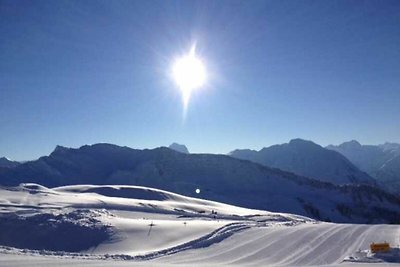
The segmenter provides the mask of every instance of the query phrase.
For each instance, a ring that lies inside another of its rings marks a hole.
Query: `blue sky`
[[[72,147],[101,142],[106,142],[138,148],[151,148],[177,142],[186,144],[192,152],[226,153],[236,148],[248,148],[257,149],[277,143],[283,143],[298,137],[311,140],[322,145],[335,144],[354,139],[367,144],[377,144],[387,141],[400,142],[400,1],[232,1],[0,1],[0,155],[19,160],[33,159],[50,153],[57,144]],[[189,49],[195,41],[198,53],[206,62],[209,78],[205,87],[192,96],[186,119],[183,122],[180,92],[168,74],[173,59]]]

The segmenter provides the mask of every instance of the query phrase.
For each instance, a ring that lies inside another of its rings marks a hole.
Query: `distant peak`
[[[246,153],[258,152],[257,150],[247,149],[236,149],[228,153],[228,155],[232,155],[232,154],[245,152]]]
[[[304,146],[320,146],[315,143],[311,141],[298,138],[290,140],[289,145]]]
[[[385,146],[400,146],[400,144],[392,142],[386,142],[382,145]]]
[[[185,154],[189,154],[189,152],[186,146],[182,144],[174,143],[173,143],[168,147],[171,149]]]
[[[6,157],[0,157],[0,167],[13,167],[19,165],[20,163],[16,161],[13,161],[9,159]]]
[[[356,145],[362,145],[356,140],[352,140],[347,143],[350,143]]]
[[[57,145],[51,154],[57,154],[65,152],[69,150],[69,148],[58,145]]]
[[[93,144],[89,144],[81,146],[80,149],[112,149],[116,149],[123,148],[123,147],[113,144],[107,143],[97,143]]]
[[[340,145],[340,147],[346,147],[351,148],[349,147],[354,148],[360,147],[362,146],[359,142],[355,140],[350,140],[352,141],[345,142]]]
[[[377,146],[379,147],[384,151],[399,151],[400,153],[400,144],[390,142],[386,142],[383,144]]]

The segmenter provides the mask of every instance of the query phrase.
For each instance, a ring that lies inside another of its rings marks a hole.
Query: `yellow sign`
[[[383,243],[372,243],[370,246],[371,252],[375,253],[380,252],[388,252],[390,250],[390,246],[389,243],[385,242]]]

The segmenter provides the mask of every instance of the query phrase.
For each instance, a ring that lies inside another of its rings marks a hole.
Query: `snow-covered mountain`
[[[353,140],[348,142],[345,142],[337,146],[330,145],[325,148],[336,151],[340,153],[346,157],[361,169],[375,176],[377,171],[388,161],[400,154],[400,145],[388,143],[381,145],[361,145],[357,140]]]
[[[4,185],[17,185],[22,182],[32,182],[52,187],[64,185],[83,184],[121,184],[147,186],[161,189],[189,196],[196,196],[207,199],[249,208],[304,215],[323,220],[341,222],[360,222],[367,223],[390,222],[398,222],[400,217],[400,199],[378,188],[365,185],[356,185],[338,186],[304,177],[276,169],[272,169],[249,161],[236,159],[225,155],[201,154],[183,154],[165,147],[149,150],[139,150],[108,144],[96,144],[91,146],[87,145],[77,149],[58,147],[49,155],[34,161],[24,163],[14,168],[0,173],[0,183]],[[200,189],[200,194],[196,194],[196,189]]]
[[[169,148],[182,153],[189,154],[189,151],[185,145],[176,143],[172,143],[169,147]]]
[[[20,164],[20,163],[16,161],[12,161],[5,157],[0,157],[0,168],[12,168]]]
[[[377,179],[377,181],[387,189],[393,192],[400,193],[400,144],[392,143],[387,143],[379,145],[362,145],[358,142],[354,140],[336,146],[332,145],[327,146],[327,149],[337,151],[346,157],[362,170],[366,172]]]
[[[260,151],[248,150],[236,150],[229,153],[232,157],[249,160],[255,162],[271,167],[277,168],[295,173],[299,175],[310,177],[319,180],[336,184],[346,184],[350,183],[361,184],[374,184],[375,180],[365,173],[361,171],[342,155],[336,152],[324,148],[310,141],[299,139],[293,139],[288,143],[279,145],[275,145],[261,149]]]

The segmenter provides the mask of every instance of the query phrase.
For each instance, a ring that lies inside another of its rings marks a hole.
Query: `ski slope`
[[[200,264],[204,262],[212,264],[245,265],[261,266],[270,265],[296,266],[340,264],[346,256],[351,254],[359,249],[364,250],[369,248],[369,244],[374,241],[387,241],[392,245],[399,246],[400,227],[396,225],[364,225],[319,223],[317,224],[304,224],[293,226],[259,228],[255,227],[237,234],[220,243],[205,249],[188,251],[170,257],[159,259],[167,263],[192,264]]]
[[[319,266],[323,265],[340,266],[360,264],[342,261],[360,250],[367,250],[371,242],[387,241],[393,246],[399,246],[400,227],[396,225],[365,225],[325,223],[295,215],[247,209],[210,201],[186,197],[165,191],[143,187],[129,186],[93,186],[89,185],[69,186],[51,189],[33,184],[25,184],[15,188],[0,187],[0,266],[66,266],[72,264],[83,266],[215,266],[223,265],[234,266],[263,266],[268,265],[291,266]],[[34,243],[35,238],[26,243],[26,237],[30,235],[44,237],[50,241],[44,249],[42,243]],[[383,261],[380,259],[364,260],[366,266]],[[392,258],[395,263],[379,263],[392,265],[400,263],[400,259]],[[66,248],[71,250],[61,251],[55,248]],[[93,236],[104,236],[102,240]],[[18,231],[11,230],[20,227]]]

